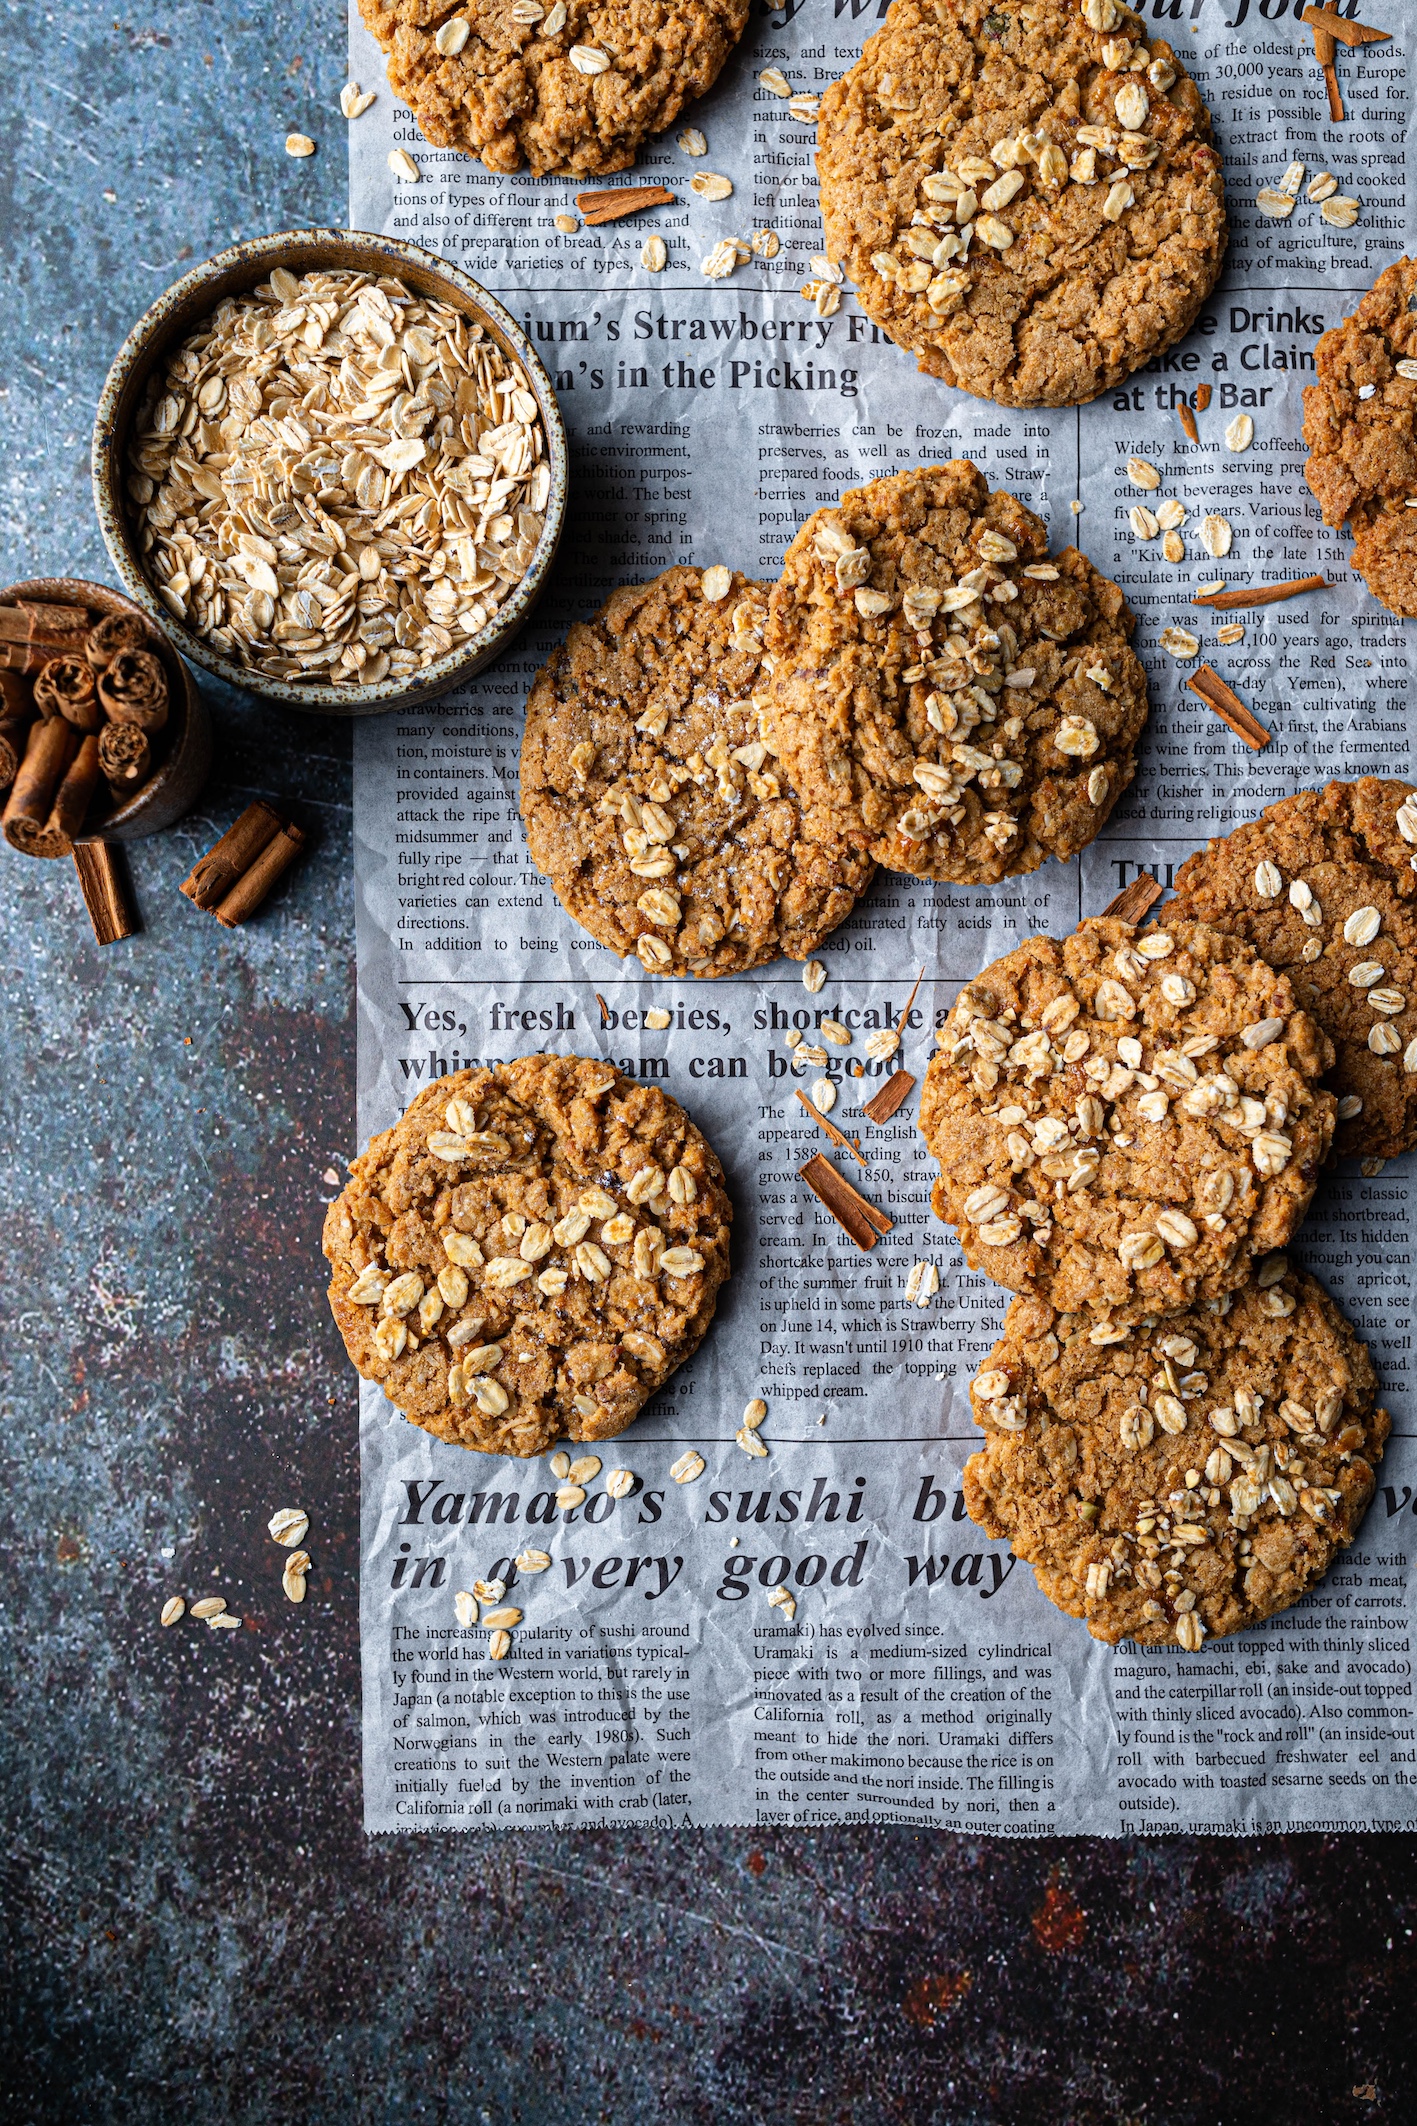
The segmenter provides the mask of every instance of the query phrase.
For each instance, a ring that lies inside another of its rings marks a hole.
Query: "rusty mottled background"
[[[1396,1838],[1002,1842],[905,1831],[365,1839],[359,1824],[355,1396],[324,1306],[318,1239],[326,1168],[352,1149],[353,1042],[348,733],[221,694],[219,773],[197,817],[133,855],[144,935],[99,954],[67,868],[0,855],[3,993],[0,1422],[3,1426],[0,2119],[98,2126],[470,2122],[470,2126],[1064,2126],[1413,2120],[1416,1882],[1411,1841]],[[135,16],[89,0],[1,0],[5,275],[0,317],[0,487],[6,580],[42,571],[107,574],[89,503],[90,414],[108,361],[133,320],[184,265],[238,236],[344,217],[343,23],[335,0],[167,0]],[[288,804],[314,833],[315,851],[251,928],[229,935],[176,894],[192,859],[255,793]],[[283,1603],[266,1516],[289,1500],[311,1510],[312,1589],[302,1611]],[[157,1629],[163,1596],[219,1588],[247,1620],[241,1633]],[[320,143],[310,162],[283,155],[292,127]]]

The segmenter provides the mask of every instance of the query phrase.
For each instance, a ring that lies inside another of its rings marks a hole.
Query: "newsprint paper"
[[[885,0],[802,0],[755,18],[714,93],[687,116],[709,142],[694,162],[667,135],[641,156],[635,179],[669,184],[679,203],[619,224],[560,232],[574,183],[502,176],[425,143],[388,91],[375,42],[353,22],[350,75],[379,96],[350,129],[351,224],[416,240],[468,268],[521,319],[554,377],[574,448],[570,523],[553,588],[515,649],[460,695],[357,727],[355,794],[361,1138],[387,1125],[434,1074],[548,1048],[604,1057],[680,1099],[724,1159],[736,1205],[732,1273],[706,1344],[605,1457],[639,1479],[632,1495],[557,1513],[549,1464],[493,1460],[437,1443],[362,1389],[364,1758],[367,1825],[372,1832],[604,1824],[904,1823],[999,1834],[1417,1827],[1417,1713],[1413,1701],[1412,1162],[1328,1176],[1296,1250],[1357,1322],[1376,1359],[1395,1429],[1361,1539],[1298,1608],[1197,1654],[1098,1645],[963,1515],[959,1474],[975,1442],[966,1384],[998,1332],[1008,1295],[970,1272],[927,1204],[933,1171],[908,1105],[883,1129],[858,1116],[889,1064],[846,1075],[871,1029],[897,1026],[917,1077],[961,983],[1033,931],[1062,935],[1143,870],[1167,884],[1188,852],[1280,796],[1339,776],[1415,774],[1407,631],[1368,596],[1303,484],[1302,391],[1316,342],[1408,242],[1411,20],[1392,0],[1362,0],[1394,42],[1338,53],[1347,122],[1332,124],[1299,0],[1146,0],[1211,103],[1233,224],[1226,276],[1184,344],[1081,411],[1013,412],[944,388],[874,330],[850,296],[826,319],[799,292],[821,243],[811,131],[758,76],[777,67],[798,92],[819,92],[854,61]],[[716,982],[656,982],[581,934],[530,863],[517,812],[517,758],[527,687],[556,637],[612,590],[677,562],[724,563],[770,580],[801,518],[867,478],[968,455],[1119,581],[1136,611],[1153,704],[1137,783],[1085,857],[988,890],[933,885],[885,872],[822,951],[828,982],[810,996],[795,962]],[[830,1014],[855,1031],[851,1049],[831,1049],[837,1122],[864,1139],[870,1175],[845,1167],[896,1222],[871,1255],[858,1253],[797,1177],[822,1140],[792,1095],[808,1078],[783,1039]],[[1275,736],[1256,757],[1192,695],[1158,639],[1203,581],[1273,581],[1325,574],[1326,591],[1249,613],[1238,645],[1201,613],[1203,651]],[[1177,567],[1129,530],[1128,455],[1150,459],[1188,512],[1187,559]],[[455,1591],[500,1576],[526,1617],[504,1662],[454,1618]],[[782,250],[713,281],[699,269],[715,241],[772,227]],[[1361,209],[1351,227],[1327,222],[1303,189],[1324,170]],[[1254,204],[1297,161],[1305,170],[1292,216],[1270,220]],[[766,1398],[765,1460],[734,1444],[746,1400]],[[1193,534],[1206,512],[1229,519],[1234,548],[1218,566]],[[920,1308],[905,1293],[914,1261],[939,1265],[939,1295]],[[704,167],[732,179],[732,198],[711,205],[687,189]],[[528,1544],[552,1553],[549,1571],[517,1580],[511,1559]],[[692,1446],[708,1465],[696,1483],[675,1484],[669,1466]],[[1175,409],[1212,389],[1192,444]],[[664,272],[639,263],[651,229],[669,246]],[[395,182],[387,157],[405,146],[422,181]],[[1243,455],[1223,440],[1238,412],[1255,423]],[[767,1599],[780,1586],[796,1597],[794,1622]],[[652,1005],[672,1010],[667,1032],[644,1029]]]

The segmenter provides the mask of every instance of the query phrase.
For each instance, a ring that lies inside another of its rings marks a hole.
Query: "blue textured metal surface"
[[[894,1832],[363,1840],[358,1798],[355,1396],[324,1307],[318,1236],[326,1169],[352,1148],[353,1044],[347,733],[208,687],[220,728],[218,773],[198,816],[131,854],[144,935],[100,954],[67,869],[0,854],[0,1111],[9,1199],[0,1232],[3,1926],[0,1954],[0,2118],[104,2126],[267,2126],[278,2120],[471,2122],[471,2126],[779,2126],[1091,2126],[1410,2119],[1417,1884],[1411,1841],[1392,1839],[1002,1843]],[[107,363],[134,318],[189,259],[275,226],[344,218],[343,20],[311,0],[169,0],[137,16],[81,0],[43,7],[0,0],[7,284],[0,325],[3,574],[107,573],[86,486],[89,419]],[[255,793],[288,806],[313,833],[314,848],[251,927],[227,934],[175,891],[194,857]],[[311,1511],[312,1595],[298,1612],[283,1602],[267,1514],[294,1501]],[[163,1596],[220,1589],[249,1622],[239,1634],[156,1626]],[[291,127],[319,141],[310,162],[283,155]]]

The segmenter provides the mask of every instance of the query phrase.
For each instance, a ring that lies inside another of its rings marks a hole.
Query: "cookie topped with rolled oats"
[[[1093,918],[1062,941],[1035,936],[976,976],[961,993],[937,1039],[921,1100],[918,1125],[942,1170],[931,1197],[936,1216],[957,1228],[967,1262],[1010,1288],[1118,1323],[1220,1296],[1246,1281],[1253,1258],[1284,1246],[1306,1211],[1332,1137],[1336,1099],[1319,1083],[1333,1061],[1332,1044],[1297,1002],[1289,982],[1243,941],[1196,922],[1167,921],[1141,930],[1113,918]]]
[[[359,0],[362,19],[387,53],[389,87],[409,105],[426,139],[479,158],[491,172],[508,173],[528,164],[534,174],[605,175],[630,167],[644,138],[669,126],[688,102],[707,93],[742,33],[749,14],[748,0]]]
[[[1166,919],[1183,914],[1242,938],[1288,978],[1296,998],[1334,1044],[1335,1062],[1326,1082],[1339,1100],[1334,1148],[1339,1155],[1384,1158],[1401,1155],[1417,1144],[1417,789],[1403,782],[1367,777],[1289,796],[1186,861],[1175,879],[1179,901],[1167,906]]]
[[[1099,1329],[1095,1314],[1057,1311],[1038,1298],[1017,1298],[1008,1310],[1001,1338],[972,1384],[973,1412],[987,1442],[964,1466],[964,1499],[972,1519],[1033,1567],[1040,1592],[1099,1639],[1195,1650],[1294,1605],[1358,1533],[1390,1428],[1366,1345],[1315,1279],[1277,1255],[1263,1259],[1236,1292],[1125,1330]]]
[[[541,1053],[489,1068],[456,1072],[422,1089],[398,1124],[373,1139],[326,1216],[322,1246],[331,1263],[330,1304],[352,1362],[414,1423],[445,1441],[498,1454],[539,1456],[557,1439],[600,1441],[624,1431],[659,1385],[699,1347],[729,1268],[730,1205],[719,1160],[677,1103],[653,1085],[635,1084],[606,1062]]]
[[[1135,747],[1148,712],[1145,672],[1129,646],[1136,621],[1120,590],[1073,547],[1050,558],[1046,525],[1014,495],[991,489],[973,462],[963,459],[877,479],[809,517],[791,544],[772,596],[766,643],[774,662],[766,725],[783,767],[807,804],[831,806],[876,861],[914,876],[987,884],[1075,854],[1093,839],[1135,773]]]
[[[1316,381],[1305,388],[1303,434],[1310,451],[1304,474],[1329,526],[1348,524],[1355,540],[1352,563],[1384,606],[1408,618],[1417,613],[1417,344],[1417,260],[1405,256],[1384,270],[1348,317],[1320,337],[1315,351]]]
[[[847,916],[872,875],[873,863],[829,802],[801,802],[761,734],[759,696],[767,678],[763,648],[768,588],[720,566],[672,568],[650,583],[618,589],[589,623],[575,625],[539,676],[529,698],[521,761],[521,808],[532,856],[573,918],[603,944],[654,974],[716,976],[747,970],[784,954],[803,960]]]
[[[857,63],[821,100],[817,160],[828,259],[845,267],[866,313],[927,372],[981,397],[1012,406],[1079,405],[1119,382],[1188,333],[1219,275],[1228,236],[1223,186],[1207,108],[1169,43],[1149,40],[1141,15],[1111,0],[1047,0],[999,8],[990,0],[896,0]]]

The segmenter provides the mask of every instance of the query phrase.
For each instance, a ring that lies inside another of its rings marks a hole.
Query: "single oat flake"
[[[309,1516],[302,1509],[281,1509],[272,1516],[268,1523],[268,1531],[273,1540],[286,1547],[293,1548],[302,1542],[309,1529]]]
[[[681,1485],[695,1481],[704,1473],[706,1465],[702,1456],[696,1450],[688,1450],[672,1464],[669,1472],[674,1482]]]
[[[732,181],[725,175],[705,171],[696,173],[689,181],[691,192],[711,202],[724,201],[731,196],[733,191]]]
[[[706,154],[708,145],[705,135],[698,128],[687,127],[677,137],[677,144],[681,151],[692,157],[698,157]]]
[[[1127,476],[1132,484],[1145,490],[1154,490],[1160,487],[1162,475],[1159,470],[1147,460],[1134,456],[1127,460]]]
[[[286,135],[284,146],[287,155],[296,159],[304,159],[314,155],[317,145],[309,136],[298,132],[292,132]]]
[[[410,154],[404,148],[396,148],[390,152],[387,158],[388,167],[397,179],[410,183],[417,183],[421,181],[421,170]]]
[[[613,1499],[618,1500],[628,1496],[633,1488],[635,1480],[633,1472],[623,1468],[616,1468],[607,1475],[605,1486],[606,1493]]]
[[[1199,638],[1188,630],[1173,625],[1162,631],[1159,639],[1161,647],[1178,660],[1185,661],[1198,656],[1201,647]]]
[[[169,1598],[163,1605],[160,1615],[160,1622],[163,1627],[170,1627],[180,1621],[186,1611],[186,1603],[181,1596]]]
[[[345,84],[340,95],[340,109],[348,121],[356,119],[372,106],[376,99],[376,92],[365,92],[357,81],[350,81]]]
[[[1252,417],[1245,412],[1234,417],[1224,430],[1224,439],[1228,451],[1235,453],[1242,452],[1250,446],[1254,436],[1254,423]]]
[[[790,83],[780,69],[773,66],[761,72],[758,78],[762,86],[766,88],[774,95],[788,100],[794,93]]]
[[[454,1597],[454,1606],[456,1621],[460,1629],[468,1630],[477,1624],[479,1619],[479,1606],[474,1596],[469,1591],[458,1591]]]
[[[657,235],[651,235],[644,243],[640,256],[642,265],[649,271],[658,273],[663,270],[667,263],[668,256],[667,247],[663,239]]]
[[[826,981],[826,967],[820,960],[812,959],[803,964],[802,979],[804,988],[811,994],[819,993]]]

